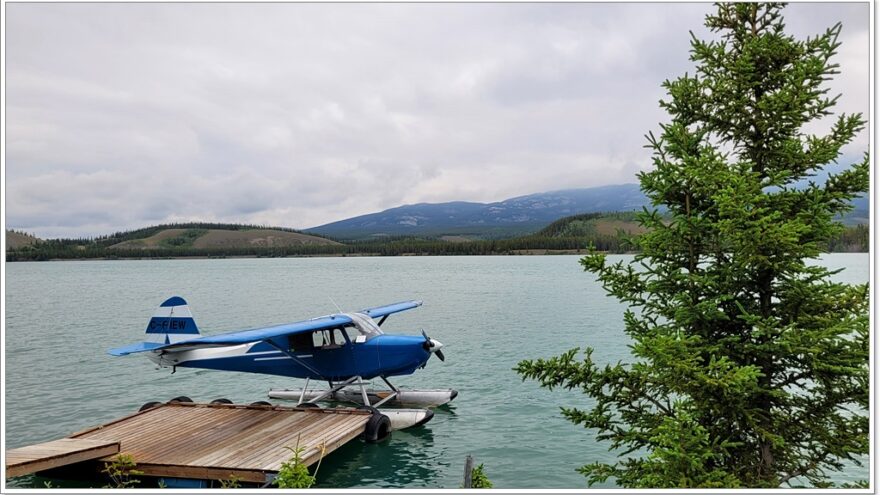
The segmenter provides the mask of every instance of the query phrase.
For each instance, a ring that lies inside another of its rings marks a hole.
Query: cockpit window
[[[312,343],[314,348],[331,349],[340,348],[348,343],[342,329],[337,327],[338,328],[318,330],[312,333]]]
[[[313,347],[320,348],[326,346],[330,344],[330,336],[328,330],[319,330],[312,333],[313,343]]]
[[[314,347],[313,338],[309,333],[299,333],[288,336],[288,338],[290,351],[298,352],[305,351],[310,351]]]
[[[357,337],[363,335],[354,325],[349,325],[344,328],[344,332],[345,331],[349,341],[352,342],[356,342]]]
[[[359,313],[346,315],[352,319],[352,323],[330,329],[323,329],[305,333],[294,334],[288,337],[290,349],[297,352],[315,349],[329,349],[338,348],[350,343],[362,343],[384,333],[372,319]]]
[[[376,336],[384,334],[381,330],[371,318],[359,313],[353,313],[347,315],[353,320],[354,327],[359,334],[365,336],[368,340]],[[350,341],[355,342],[354,337]]]

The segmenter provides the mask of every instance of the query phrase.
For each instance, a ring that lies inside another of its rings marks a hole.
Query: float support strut
[[[322,393],[313,399],[312,399],[307,402],[315,403],[333,394],[339,390],[347,386],[356,380],[361,381],[361,376],[353,376],[347,380]]]
[[[310,378],[307,377],[303,388],[298,401],[296,405],[298,406],[303,403],[304,398],[310,382]]]

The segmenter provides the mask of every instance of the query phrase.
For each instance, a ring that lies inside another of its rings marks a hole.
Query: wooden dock
[[[6,478],[14,477],[76,463],[114,455],[120,451],[120,443],[116,441],[63,438],[57,440],[10,450],[6,452]]]
[[[72,435],[64,440],[89,441],[98,444],[118,443],[120,453],[131,455],[140,471],[149,476],[211,480],[223,480],[235,476],[245,482],[261,483],[267,481],[293,453],[287,448],[303,447],[302,458],[307,466],[361,434],[372,415],[369,411],[350,409],[304,409],[275,406],[253,406],[218,404],[166,403]],[[101,463],[112,460],[116,453],[111,453],[97,459]],[[7,477],[11,476],[7,459]]]

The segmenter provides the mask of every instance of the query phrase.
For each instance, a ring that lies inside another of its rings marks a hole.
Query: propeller
[[[422,328],[421,332],[426,341],[423,344],[424,349],[435,354],[441,361],[445,361],[445,357],[441,349],[444,345],[440,342],[430,338],[429,337],[426,332]]]

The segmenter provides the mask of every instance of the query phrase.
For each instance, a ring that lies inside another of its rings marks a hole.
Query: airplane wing
[[[178,346],[198,344],[219,345],[235,345],[268,340],[272,338],[321,329],[332,328],[353,322],[348,316],[338,314],[292,323],[268,327],[233,332],[187,340],[173,344],[174,347]]]
[[[181,347],[199,347],[235,345],[268,340],[272,338],[344,325],[352,322],[351,318],[342,314],[336,314],[293,323],[234,332],[185,340],[173,344],[162,346],[161,349],[167,349]],[[411,300],[359,311],[373,318],[382,317],[395,313],[415,308],[423,305],[422,301]]]
[[[154,350],[161,348],[164,344],[151,342],[139,342],[137,343],[118,348],[111,349],[107,352],[114,356],[124,356],[130,354]]]
[[[338,314],[293,323],[261,328],[251,329],[189,339],[170,344],[161,345],[157,343],[143,342],[119,348],[108,350],[111,355],[118,356],[147,351],[169,350],[184,347],[191,349],[222,346],[236,345],[268,340],[274,338],[304,332],[328,328],[332,328],[352,322],[350,318],[344,315]]]
[[[372,318],[377,318],[386,316],[395,313],[415,308],[423,305],[422,301],[411,300],[378,307],[361,310],[359,312],[371,317]]]

